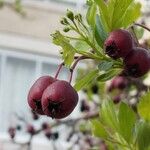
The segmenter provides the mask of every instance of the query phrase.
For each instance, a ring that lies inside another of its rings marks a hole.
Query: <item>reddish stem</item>
[[[64,64],[64,62],[62,62],[59,66],[57,71],[56,72],[55,78],[56,80],[58,76],[60,72],[60,71],[62,68]]]
[[[87,59],[91,59],[89,57],[83,56],[79,56],[81,57],[77,57],[74,63],[70,69],[70,76],[69,83],[71,83],[73,75],[74,70],[80,60]]]

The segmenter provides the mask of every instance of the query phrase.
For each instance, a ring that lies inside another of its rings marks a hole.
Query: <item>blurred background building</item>
[[[34,80],[42,75],[51,74],[49,75],[54,75],[58,65],[61,61],[58,55],[59,53],[59,48],[55,46],[51,43],[50,37],[50,33],[54,32],[56,28],[57,29],[61,29],[59,21],[61,17],[65,14],[67,8],[77,11],[83,11],[85,0],[22,0],[23,9],[27,16],[23,17],[12,9],[12,5],[9,5],[14,1],[10,0],[12,1],[7,1],[7,3],[0,11],[0,150],[2,149],[3,143],[8,141],[7,129],[9,125],[15,122],[13,118],[14,112],[18,112],[21,114],[29,114],[29,109],[27,105],[27,96],[28,90],[32,84]],[[146,17],[150,15],[150,1],[146,0],[139,0],[144,4],[143,11]],[[61,74],[60,78],[67,79],[68,74],[65,68]],[[12,147],[3,150],[12,150]],[[41,140],[38,144],[42,143]],[[37,147],[34,149],[38,150]],[[39,149],[41,147],[38,145]]]
[[[61,28],[59,21],[64,14],[68,8],[75,10],[81,10],[83,7],[83,1],[81,0],[71,1],[73,0],[22,0],[23,9],[26,14],[25,18],[21,14],[17,13],[12,9],[13,5],[12,6],[13,0],[10,1],[6,1],[6,5],[0,9],[0,98],[0,138],[2,142],[8,141],[9,138],[7,134],[7,130],[9,125],[15,123],[14,116],[15,111],[21,115],[25,115],[29,114],[29,109],[27,103],[27,94],[30,87],[36,79],[42,75],[46,75],[48,74],[54,76],[58,65],[62,62],[59,56],[59,48],[52,44],[50,38],[50,34],[56,30]],[[63,69],[60,75],[60,79],[67,79],[67,69]],[[12,150],[12,147],[7,147],[7,149],[1,141],[0,143],[0,150],[2,149],[2,144],[4,149]]]

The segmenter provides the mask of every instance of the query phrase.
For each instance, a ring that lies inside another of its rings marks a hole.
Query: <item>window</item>
[[[15,119],[14,115],[15,113],[19,113],[21,115],[26,114],[28,116],[29,112],[29,108],[27,104],[27,97],[28,91],[31,85],[32,85],[36,78],[38,78],[42,75],[54,75],[57,69],[58,64],[56,63],[58,62],[56,58],[53,58],[35,55],[15,52],[10,52],[6,50],[2,50],[0,48],[0,99],[1,97],[0,104],[0,132],[6,132],[9,125],[15,123]],[[63,69],[59,77],[59,78],[63,79],[67,79],[67,70]]]
[[[33,1],[37,2],[35,1],[44,2],[52,2],[61,3],[69,5],[73,5],[78,6],[79,4],[83,6],[84,3],[85,5],[86,1],[87,0],[31,0]],[[21,1],[25,1],[27,0],[23,0]]]

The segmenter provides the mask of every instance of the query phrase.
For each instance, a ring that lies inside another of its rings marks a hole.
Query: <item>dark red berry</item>
[[[67,82],[62,80],[61,80],[54,82],[54,83],[47,87],[43,94],[42,99],[42,107],[45,114],[53,118],[60,119],[68,116],[74,109],[77,104],[78,100],[78,95],[74,88]]]
[[[38,120],[39,118],[39,116],[35,111],[31,110],[33,120]]]
[[[101,141],[100,146],[100,150],[108,150],[107,146],[104,141]]]
[[[109,85],[107,90],[109,91],[107,92],[111,92],[113,89],[117,89],[122,90],[127,87],[128,83],[128,81],[126,77],[122,76],[116,76],[116,77],[112,79],[110,85]]]
[[[113,100],[114,104],[118,104],[121,100],[121,95],[118,95],[114,97]]]
[[[14,140],[14,138],[16,134],[16,128],[12,127],[9,127],[8,132],[12,140],[13,138]]]
[[[49,139],[51,138],[52,134],[50,130],[46,130],[45,132],[45,136]]]
[[[50,127],[48,123],[44,122],[42,125],[42,129],[45,130],[49,129],[49,127]]]
[[[45,113],[42,111],[41,102],[42,95],[45,89],[51,84],[56,81],[55,79],[49,76],[43,76],[41,77],[37,80],[36,81],[31,88],[28,95],[28,103],[32,110],[38,113],[43,115]]]
[[[32,135],[34,135],[36,131],[35,130],[34,126],[32,125],[27,125],[27,132]]]
[[[112,82],[114,83],[112,83],[114,87],[115,88],[122,90],[127,87],[128,83],[128,82],[127,78],[126,78],[122,76],[118,76],[114,78]]]
[[[84,100],[81,101],[80,111],[83,112],[87,112],[91,109],[90,108],[86,101]]]
[[[134,48],[132,52],[128,54],[126,58],[124,60],[124,73],[129,76],[137,78],[142,76],[146,74],[149,70],[150,68],[150,56],[147,50],[143,48],[137,47],[138,48]]]
[[[132,51],[132,47],[134,46],[134,42],[133,38],[130,33],[127,30],[119,29],[117,30],[116,30],[110,33],[108,38],[106,40],[104,44],[105,46],[105,50],[106,54],[114,59],[120,58],[120,57],[124,58],[125,57]]]

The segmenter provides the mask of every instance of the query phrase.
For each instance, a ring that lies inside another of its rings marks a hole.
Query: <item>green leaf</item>
[[[101,74],[97,79],[99,82],[104,82],[111,79],[115,76],[119,74],[121,71],[121,69],[114,69],[110,70],[106,72]]]
[[[125,28],[126,28],[139,18],[139,17],[141,14],[140,9],[141,11],[141,4],[139,3],[132,3],[128,8],[126,11],[126,12],[122,18],[121,23],[120,21],[120,26],[124,27]]]
[[[140,15],[140,5],[139,3],[135,3],[134,0],[124,0],[126,1],[118,0],[111,0],[108,5],[109,10],[109,14],[112,14],[111,19],[111,30],[117,29],[118,28],[125,27],[125,28],[127,27],[135,21],[137,20]]]
[[[148,92],[140,98],[140,101],[138,105],[138,111],[140,115],[143,119],[148,120],[150,121],[150,112],[149,114],[150,108],[150,92]]]
[[[125,13],[128,7],[129,7],[133,0],[123,0],[125,1],[119,0],[110,0],[108,5],[109,15],[110,13],[111,26],[111,30],[115,29],[120,27],[120,23],[117,22],[120,22],[120,20]]]
[[[93,28],[95,25],[95,17],[97,9],[97,7],[95,3],[92,3],[91,7],[90,5],[87,12],[86,17],[88,24],[92,26]]]
[[[100,71],[96,70],[93,70],[95,71],[90,72],[84,77],[80,80],[74,85],[74,88],[78,91],[81,89],[93,80],[98,76],[98,72]]]
[[[91,48],[85,41],[76,41],[74,45],[75,49],[78,51],[85,51],[85,52]]]
[[[97,55],[90,52],[82,51],[77,51],[77,53],[91,58],[101,60],[102,58],[102,57]]]
[[[139,150],[150,150],[150,123],[146,122],[142,122],[142,121],[138,124],[137,131],[137,141]]]
[[[95,30],[95,37],[98,44],[102,47],[103,47],[104,43],[104,42],[106,39],[108,35],[105,29],[104,28],[104,24],[103,26],[102,21],[99,15],[96,15],[96,19]]]
[[[131,140],[133,135],[133,130],[136,120],[136,116],[132,109],[126,104],[122,102],[120,105],[119,110],[118,116],[119,122],[119,127],[120,131],[119,132],[125,140],[126,140],[129,144]]]
[[[119,124],[117,116],[113,102],[110,100],[104,100],[102,104],[102,106],[100,110],[100,119],[102,122],[103,123],[107,126],[114,130],[114,132],[117,132],[119,128]]]
[[[144,29],[142,28],[136,27],[135,29],[134,27],[136,35],[138,39],[141,39],[143,37],[144,33]]]
[[[112,60],[111,62],[105,61],[101,61],[98,66],[99,70],[102,71],[108,71],[111,67],[112,69],[113,64]]]
[[[86,124],[85,122],[80,124],[79,126],[79,130],[82,132],[89,131],[91,131],[91,125],[90,121],[86,121]]]
[[[108,135],[104,127],[101,123],[101,122],[96,119],[92,120],[91,121],[92,127],[92,131],[94,135],[94,136],[105,139],[106,137],[107,139]]]
[[[77,50],[71,45],[69,40],[64,37],[59,31],[56,31],[56,33],[52,34],[53,39],[53,43],[57,45],[62,47],[63,51],[63,55],[62,56],[64,60],[65,65],[68,67],[71,65],[74,60],[74,56]]]
[[[105,0],[94,0],[98,6],[99,7],[99,11],[101,19],[106,30],[107,31],[109,32],[110,30],[110,26],[109,28],[110,22],[110,18],[109,17],[107,4],[103,1]]]
[[[102,0],[95,0],[95,1],[99,7],[100,16],[101,16],[103,23],[105,26],[107,30],[107,31],[111,31],[122,27],[126,28],[139,18],[141,14],[141,7],[140,3],[137,3],[133,0],[110,0],[106,3]]]

